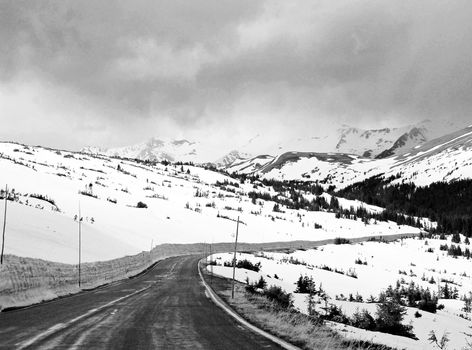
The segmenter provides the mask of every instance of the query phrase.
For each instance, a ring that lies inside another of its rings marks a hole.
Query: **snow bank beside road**
[[[174,256],[203,253],[202,244],[182,245],[165,244],[155,247],[151,253],[146,252],[113,260],[81,264],[81,289],[78,285],[78,265],[58,263],[39,259],[26,258],[9,255],[5,256],[4,264],[0,266],[0,311],[8,307],[19,307],[33,304],[78,292],[82,289],[88,289],[97,287],[101,285],[139,274],[157,261]]]

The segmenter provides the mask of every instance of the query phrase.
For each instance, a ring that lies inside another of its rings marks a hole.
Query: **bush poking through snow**
[[[254,283],[250,283],[248,279],[246,281],[246,285],[245,289],[247,293],[254,294],[259,294],[263,295],[273,302],[279,307],[283,309],[287,309],[293,307],[293,299],[291,293],[286,292],[279,286],[272,285],[267,289],[267,283],[261,275],[258,281]]]
[[[263,294],[269,299],[277,303],[280,307],[284,308],[288,308],[293,306],[293,302],[291,294],[284,291],[281,287],[277,286],[272,286],[265,290]]]
[[[78,193],[82,195],[88,196],[94,198],[98,198],[97,195],[95,195],[88,191],[81,190],[80,189]]]
[[[345,238],[340,237],[336,237],[334,240],[334,244],[336,245],[345,244],[349,244],[351,243],[350,240],[349,240]]]
[[[261,268],[261,264],[260,262],[256,263],[255,264],[250,261],[246,259],[242,260],[237,260],[236,264],[236,268],[241,268],[257,272],[259,272],[260,268]],[[224,261],[224,266],[228,267],[232,267],[234,263],[227,261],[225,263]]]
[[[358,257],[355,261],[355,264],[362,265],[367,265],[367,262],[365,261],[363,261],[359,258]]]
[[[350,325],[354,326],[355,327],[367,330],[374,331],[376,328],[376,322],[375,320],[369,312],[365,309],[361,311],[357,310],[352,316],[350,319]]]
[[[143,202],[139,201],[136,206],[138,208],[148,208],[147,204]]]
[[[55,201],[51,198],[45,195],[32,193],[32,194],[29,195],[29,197],[34,198],[45,201],[49,203],[54,206],[56,206],[56,205]]]
[[[304,276],[300,276],[296,283],[297,287],[295,291],[295,293],[299,293],[304,294],[313,293],[315,290],[315,283],[312,277]]]
[[[431,344],[435,344],[439,349],[446,349],[447,345],[447,344],[449,341],[448,333],[446,332],[445,331],[440,339],[438,339],[434,331],[432,330],[429,335],[428,341],[429,340]]]

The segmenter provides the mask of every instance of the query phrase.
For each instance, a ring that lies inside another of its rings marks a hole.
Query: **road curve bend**
[[[0,349],[187,349],[283,349],[279,345],[241,325],[211,301],[206,295],[196,267],[200,256],[183,256],[163,260],[146,273],[132,279],[127,279],[106,287],[24,309],[0,313]]]

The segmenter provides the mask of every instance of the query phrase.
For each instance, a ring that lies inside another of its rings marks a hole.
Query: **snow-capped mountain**
[[[352,154],[340,153],[290,152],[283,153],[276,157],[256,157],[233,164],[225,169],[229,172],[234,172],[257,175],[266,178],[272,178],[280,180],[293,180],[316,181],[327,186],[332,185],[341,188],[376,175],[384,174],[385,177],[396,176],[398,182],[413,182],[419,186],[424,186],[437,181],[451,181],[459,179],[472,178],[472,126],[414,146],[412,141],[418,137],[423,138],[423,134],[412,130],[407,137],[401,139],[405,143],[397,142],[396,153],[383,158],[373,159]]]
[[[422,145],[415,146],[412,150],[404,152],[392,158],[394,162],[385,172],[385,177],[394,176],[398,177],[397,182],[412,182],[419,186],[425,186],[438,181],[443,181],[450,182],[456,180],[472,178],[472,125],[463,129],[427,142]]]
[[[411,149],[426,142],[427,140],[427,131],[423,128],[419,128],[415,127],[409,131],[404,133],[403,135],[398,138],[390,148],[385,150],[376,156],[376,158],[385,158],[399,153],[406,150]]]
[[[162,140],[155,138],[148,139],[148,141],[131,146],[105,149],[96,147],[87,147],[82,149],[81,152],[91,154],[99,154],[124,158],[138,159],[142,160],[159,161],[166,160],[171,161],[194,162],[199,162],[201,159],[201,152],[199,152],[200,144],[196,142],[191,142],[187,140]]]
[[[419,123],[395,128],[365,129],[344,125],[333,131],[321,129],[309,136],[302,136],[295,138],[282,139],[275,143],[271,140],[265,139],[263,135],[257,135],[244,144],[237,148],[239,152],[252,155],[269,154],[274,156],[289,152],[341,153],[352,154],[366,158],[384,158],[397,154],[433,139],[460,129],[466,126],[450,121],[436,121],[426,120]],[[239,158],[234,162],[239,164]]]
[[[347,125],[343,125],[333,132],[326,131],[324,135],[322,131],[315,135],[307,137],[302,137],[281,141],[267,150],[262,152],[274,155],[292,151],[303,152],[332,153],[341,153],[352,154],[369,158],[384,158],[390,156],[438,137],[462,128],[466,125],[460,125],[451,121],[436,121],[426,120],[416,124],[393,128],[371,129],[365,129],[354,127]],[[252,154],[259,154],[252,149]]]
[[[230,168],[244,161],[260,155],[269,155],[274,156],[289,152],[341,153],[357,155],[366,158],[384,158],[404,152],[435,138],[460,129],[462,126],[450,121],[433,121],[427,120],[420,123],[396,128],[370,129],[364,129],[343,125],[333,132],[322,130],[311,136],[300,137],[292,139],[288,138],[275,142],[264,135],[258,134],[238,145],[231,145],[223,144],[216,147],[206,142],[189,141],[185,139],[177,140],[163,140],[159,138],[152,138],[144,142],[134,145],[114,148],[86,147],[81,150],[83,153],[96,154],[126,158],[157,161],[166,160],[199,163],[212,163],[221,168]],[[225,150],[230,150],[225,154]]]
[[[249,159],[252,156],[248,153],[242,152],[235,150],[234,150],[220,158],[215,161],[214,164],[218,167],[225,167],[235,163]]]

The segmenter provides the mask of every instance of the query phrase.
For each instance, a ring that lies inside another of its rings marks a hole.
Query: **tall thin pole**
[[[238,239],[239,221],[239,217],[238,215],[237,224],[236,233],[234,249],[233,265],[233,269],[232,288],[232,299],[234,299],[234,294],[235,276],[236,259],[237,245]]]
[[[151,241],[151,245],[149,254],[150,264],[152,264],[152,258],[153,242],[153,238]]]
[[[0,257],[0,264],[3,264],[4,249],[5,239],[6,220],[7,214],[7,205],[8,191],[8,187],[6,184],[5,190],[5,194],[4,213],[3,231],[2,238],[2,247]]]
[[[78,259],[78,282],[79,288],[81,285],[81,223],[82,219],[81,214],[80,200],[79,202],[79,206],[78,231],[78,236],[79,242],[78,240],[79,245],[78,250],[79,254]]]
[[[212,244],[210,244],[210,284],[212,285],[213,270],[213,266],[212,251]]]

